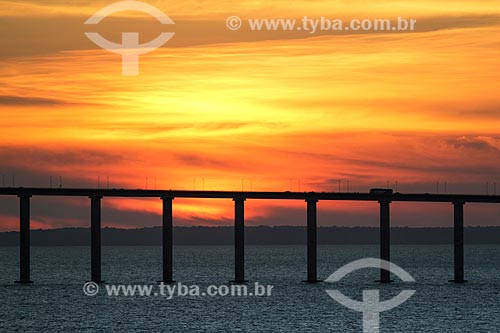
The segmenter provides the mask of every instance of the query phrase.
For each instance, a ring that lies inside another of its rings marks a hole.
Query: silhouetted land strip
[[[256,227],[246,227],[245,242],[249,245],[303,245],[307,244],[306,227],[298,226],[276,226],[272,227],[258,226]],[[232,245],[234,241],[234,227],[174,227],[173,244],[178,245]],[[131,229],[102,228],[102,241],[104,246],[162,246],[162,232],[161,227],[153,227],[149,228]],[[318,227],[318,245],[347,244],[379,244],[379,228],[371,227]],[[63,228],[61,229],[39,230],[31,230],[31,245],[36,246],[90,246],[90,228]],[[391,232],[391,243],[396,244],[453,244],[453,228],[412,228],[392,227]],[[465,227],[465,239],[467,244],[500,244],[500,227]],[[5,232],[0,234],[0,246],[19,246],[19,232]]]

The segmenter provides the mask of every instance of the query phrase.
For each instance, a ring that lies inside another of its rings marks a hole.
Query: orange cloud
[[[500,182],[499,121],[500,26],[494,22],[499,6],[493,1],[453,1],[453,8],[431,1],[387,1],[383,5],[358,1],[349,3],[325,1],[264,4],[260,1],[226,2],[185,2],[176,4],[156,3],[160,8],[185,20],[184,35],[193,39],[157,50],[140,58],[141,76],[121,77],[121,58],[104,50],[93,50],[77,28],[68,29],[68,36],[78,33],[79,39],[69,44],[54,42],[53,49],[40,47],[35,55],[1,57],[0,111],[3,127],[0,133],[0,172],[19,185],[47,185],[52,175],[56,187],[60,176],[64,186],[107,186],[112,187],[221,190],[326,191],[345,190],[364,191],[374,186],[395,186],[396,180],[401,191],[435,191],[437,182],[447,183],[449,191],[483,193],[486,183]],[[227,13],[249,17],[353,15],[414,15],[425,21],[425,27],[414,33],[394,34],[372,33],[316,36],[286,35],[254,37],[250,31],[235,32],[229,37],[194,35],[187,27],[193,21],[197,32],[202,31],[205,23],[222,24]],[[0,1],[0,19],[12,23],[12,16],[39,16],[37,26],[45,24],[43,18],[62,15],[73,24],[104,3],[97,0],[81,8],[60,2]],[[194,223],[228,223],[232,216],[232,204],[193,201],[176,205],[182,220]],[[110,201],[111,208],[158,216],[160,204],[141,200]],[[286,206],[253,204],[247,214],[259,222]],[[358,210],[358,206],[346,204],[341,207]],[[481,17],[487,17],[487,24],[480,24]]]

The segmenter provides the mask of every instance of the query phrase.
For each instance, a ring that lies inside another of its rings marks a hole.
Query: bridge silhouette
[[[193,198],[232,199],[234,203],[234,278],[233,283],[245,283],[244,236],[244,204],[246,200],[302,200],[306,202],[307,220],[307,277],[304,282],[312,283],[321,282],[317,276],[317,201],[367,201],[378,202],[380,206],[380,258],[390,262],[390,205],[394,202],[429,202],[452,203],[454,211],[454,278],[450,282],[460,283],[467,282],[464,278],[464,204],[469,203],[500,203],[500,195],[429,194],[377,193],[307,192],[259,192],[160,190],[128,189],[55,188],[44,188],[2,187],[0,191],[0,196],[18,196],[20,201],[20,276],[16,283],[27,284],[32,283],[30,273],[30,200],[33,196],[90,197],[91,223],[91,281],[102,284],[101,267],[101,202],[103,198],[110,197],[145,198],[158,198],[162,200],[162,254],[163,272],[162,283],[173,283],[173,245],[172,240],[173,218],[173,202],[175,198]],[[380,268],[380,283],[391,283],[391,275],[389,271]]]

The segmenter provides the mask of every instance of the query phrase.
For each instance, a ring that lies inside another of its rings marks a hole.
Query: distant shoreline
[[[246,245],[306,245],[306,228],[302,226],[254,226],[245,228]],[[366,245],[379,243],[379,229],[375,227],[318,227],[318,245]],[[233,245],[234,231],[232,227],[174,227],[174,233],[173,237],[174,245]],[[425,228],[395,227],[391,230],[391,244],[423,245],[453,244],[453,228]],[[161,245],[161,227],[149,227],[151,228],[130,229],[102,228],[102,245],[107,246],[120,246]],[[90,246],[90,228],[62,228],[61,229],[39,230],[31,230],[31,246]],[[465,244],[500,244],[500,227],[465,227]],[[19,246],[19,232],[1,232],[0,237],[0,246]]]

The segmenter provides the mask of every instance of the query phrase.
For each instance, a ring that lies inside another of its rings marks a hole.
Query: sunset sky
[[[129,12],[116,13],[95,27],[82,24],[93,14],[114,1],[50,0],[0,0],[0,75],[0,172],[4,186],[50,186],[51,176],[53,186],[74,187],[98,187],[121,188],[299,191],[338,191],[340,181],[341,191],[367,191],[371,188],[391,186],[401,192],[445,192],[454,193],[493,194],[495,183],[500,194],[500,2],[496,0],[411,0],[225,1],[145,1],[167,13],[176,25],[163,25],[148,15]],[[417,20],[415,32],[327,32],[323,33],[251,31],[245,24],[238,32],[226,29],[226,18],[235,14],[243,19],[321,17],[345,19],[386,18],[393,20],[400,16]],[[140,76],[121,76],[121,57],[97,47],[83,33],[94,30],[109,40],[120,42],[122,32],[137,31],[145,43],[164,31],[176,34],[164,47],[140,57]],[[89,226],[89,199],[32,199],[32,228]],[[103,199],[103,226],[136,227],[160,225],[160,199]],[[232,225],[233,212],[232,201],[175,199],[174,216],[176,225]],[[246,201],[247,225],[305,225],[305,202],[274,202]],[[319,202],[319,225],[378,226],[378,207],[376,203]],[[451,226],[453,212],[450,204],[393,204],[393,226]],[[500,206],[466,205],[466,225],[500,225]],[[0,231],[18,230],[18,199],[0,198]]]

